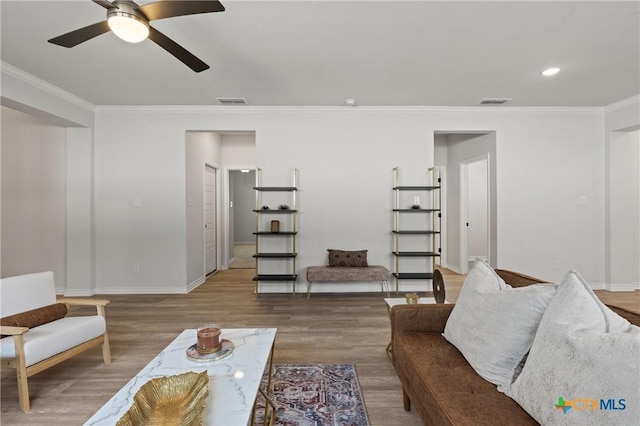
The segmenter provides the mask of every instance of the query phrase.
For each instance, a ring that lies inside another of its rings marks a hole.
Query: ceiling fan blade
[[[105,20],[70,32],[48,40],[48,42],[61,46],[69,48],[73,47],[90,39],[110,31],[107,21]]]
[[[141,6],[137,10],[145,15],[149,21],[172,17],[203,13],[220,12],[225,10],[224,6],[217,0],[165,0],[151,3]]]
[[[152,27],[150,27],[149,39],[150,39],[164,49],[170,53],[186,65],[196,72],[200,72],[210,68],[207,64],[202,61],[171,39]]]
[[[117,7],[108,1],[106,0],[91,0],[95,3],[105,8],[106,9],[112,9],[117,8]]]

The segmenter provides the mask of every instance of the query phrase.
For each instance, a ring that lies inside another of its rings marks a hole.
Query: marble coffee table
[[[113,426],[127,412],[138,389],[149,380],[158,377],[180,374],[189,371],[199,373],[206,370],[209,376],[209,395],[206,401],[203,416],[203,424],[211,426],[247,425],[251,420],[262,376],[268,363],[270,368],[277,329],[238,328],[234,329],[222,329],[221,337],[232,342],[234,346],[233,352],[224,358],[214,361],[195,361],[187,357],[186,350],[196,342],[196,329],[186,329],[133,378],[84,424],[87,426]],[[117,369],[117,362],[111,366]]]

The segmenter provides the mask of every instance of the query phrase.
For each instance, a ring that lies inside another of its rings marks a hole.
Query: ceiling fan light
[[[149,34],[149,27],[148,23],[134,15],[124,12],[116,12],[109,14],[108,23],[111,30],[120,38],[125,41],[132,43],[137,43],[146,39]]]

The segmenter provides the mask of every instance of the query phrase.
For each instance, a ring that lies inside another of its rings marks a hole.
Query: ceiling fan
[[[128,42],[136,43],[148,38],[170,53],[194,71],[199,72],[209,69],[209,66],[171,39],[149,25],[149,21],[179,16],[203,13],[219,12],[225,10],[224,6],[217,0],[170,0],[158,1],[140,6],[129,0],[115,0],[111,2],[106,0],[91,0],[95,3],[107,9],[107,19],[48,40],[51,43],[65,47],[70,48],[109,31],[113,32],[119,37]]]

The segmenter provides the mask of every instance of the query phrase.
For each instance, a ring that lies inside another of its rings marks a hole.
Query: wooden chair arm
[[[105,310],[105,306],[111,302],[109,300],[99,299],[88,299],[70,298],[66,298],[62,297],[57,299],[57,302],[66,304],[70,306],[95,306],[97,310],[97,314],[103,317],[106,317]]]
[[[111,301],[102,299],[88,299],[70,298],[66,298],[58,298],[57,301],[59,303],[63,303],[68,305],[87,306],[106,306]]]
[[[29,331],[29,327],[3,326],[0,326],[0,335],[8,335],[10,336],[21,335]]]

